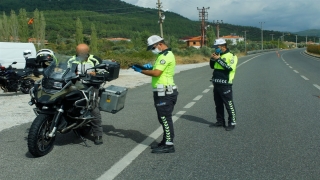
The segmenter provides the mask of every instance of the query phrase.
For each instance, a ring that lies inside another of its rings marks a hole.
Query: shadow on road
[[[213,124],[213,122],[211,122],[199,117],[188,115],[182,115],[181,118],[186,120],[191,121],[198,123],[208,124],[209,125]]]
[[[107,136],[114,136],[122,138],[129,138],[134,141],[138,143],[144,142],[143,141],[147,138],[149,138],[150,137],[136,130],[126,130],[113,128],[115,127],[111,125],[103,125],[103,130]],[[146,144],[144,145],[148,145],[150,144]]]
[[[12,92],[6,92],[6,93],[2,91],[1,93],[0,91],[0,96],[12,96],[23,95],[27,95],[29,94],[25,94],[21,92],[16,92],[18,93]]]

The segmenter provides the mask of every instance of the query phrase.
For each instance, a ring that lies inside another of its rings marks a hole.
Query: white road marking
[[[204,95],[200,95],[196,96],[193,100],[195,101],[200,100],[203,96]]]
[[[124,170],[127,166],[131,164],[134,159],[135,159],[156,139],[162,135],[163,131],[162,126],[160,126],[142,142],[139,144],[134,148],[127,154],[121,159],[116,163],[107,171],[98,178],[98,180],[111,180],[113,179]],[[181,115],[182,115],[186,112],[184,111],[179,111],[176,115],[172,117],[174,123]]]
[[[294,70],[295,73],[300,73],[296,70]]]
[[[310,80],[308,78],[302,75],[301,76],[302,78],[306,80]]]
[[[313,84],[316,88],[320,90],[320,86],[316,84]]]
[[[190,108],[197,102],[191,102],[187,104],[184,108]]]
[[[292,68],[290,65],[289,68]]]
[[[247,62],[252,60],[253,59],[263,55],[264,54],[259,54],[261,55],[258,55],[249,59],[244,62],[243,62],[236,67],[239,68],[239,67]]]
[[[215,86],[211,85],[209,87],[211,88]]]
[[[206,93],[210,91],[210,89],[206,89],[202,92],[205,93]]]

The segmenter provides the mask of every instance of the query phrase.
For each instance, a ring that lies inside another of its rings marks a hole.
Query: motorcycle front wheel
[[[39,157],[43,156],[47,154],[52,150],[54,146],[55,136],[53,137],[49,137],[50,129],[51,125],[53,122],[53,116],[51,116],[43,114],[39,114],[34,120],[30,128],[28,136],[28,149],[31,154],[36,157]]]
[[[34,82],[34,80],[30,78],[25,78],[27,79],[23,79],[23,80],[20,87],[21,92],[25,94],[28,94],[30,90],[34,85],[35,80]]]

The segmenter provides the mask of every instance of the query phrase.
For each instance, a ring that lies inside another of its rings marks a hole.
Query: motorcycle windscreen
[[[65,59],[65,61],[58,62],[60,61],[52,61],[49,66],[45,69],[43,74],[45,78],[53,79],[59,81],[65,81],[65,82],[71,79],[76,77],[76,72],[77,64],[71,64],[69,67],[67,62]]]

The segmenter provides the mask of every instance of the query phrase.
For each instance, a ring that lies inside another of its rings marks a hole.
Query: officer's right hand
[[[150,64],[149,63],[145,64],[142,66],[149,70],[152,70],[153,68],[154,67]]]
[[[216,60],[220,58],[220,55],[218,54],[213,53],[210,60],[213,59],[211,60]]]

